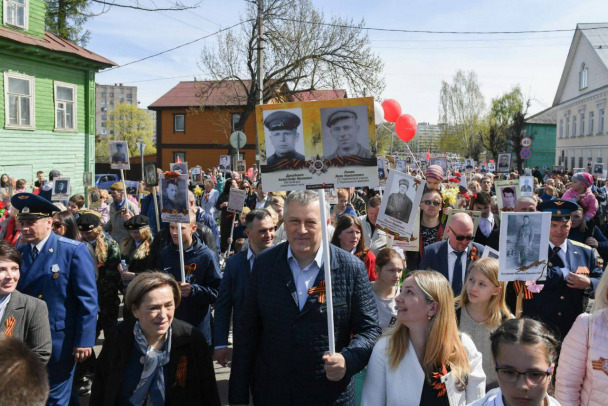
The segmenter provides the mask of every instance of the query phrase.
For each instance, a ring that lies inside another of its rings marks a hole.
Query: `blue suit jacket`
[[[538,283],[545,286],[539,293],[534,293],[531,299],[523,299],[523,315],[536,318],[550,325],[559,332],[563,340],[578,316],[585,311],[584,306],[585,290],[568,287],[563,274],[559,268],[548,265],[546,272],[546,280]],[[580,266],[581,271],[587,270],[594,292],[603,272],[597,265],[593,252],[589,247],[573,244],[571,240],[567,240],[567,255],[570,271],[576,273]],[[552,260],[552,250],[549,254],[549,264]]]
[[[93,347],[95,343],[96,327],[98,308],[98,300],[93,261],[85,244],[80,242],[61,237],[51,232],[49,238],[33,263],[31,253],[32,246],[28,243],[21,245],[19,249],[23,255],[20,278],[17,288],[20,292],[43,300],[47,303],[52,340],[52,353],[49,362],[49,373],[52,374],[52,364],[74,359],[72,353],[74,347]]]
[[[230,257],[226,262],[226,265],[220,285],[217,299],[215,304],[214,323],[214,342],[215,346],[227,346],[231,316],[232,315],[234,330],[239,323],[243,310],[246,292],[249,284],[250,272],[249,262],[247,259],[247,251],[242,251]]]
[[[351,254],[330,244],[330,262],[334,310],[335,347],[345,358],[347,371],[344,378],[337,382],[328,381],[321,356],[328,350],[327,316],[326,305],[318,293],[310,294],[304,307],[300,311],[294,278],[287,262],[288,243],[284,242],[263,252],[256,257],[246,296],[243,314],[235,331],[235,343],[229,389],[229,403],[234,404],[248,404],[250,384],[255,405],[354,405],[354,386],[352,377],[366,366],[377,337],[381,334],[376,306],[364,263]],[[319,287],[324,278],[324,273],[321,268],[313,286]]]
[[[429,245],[424,248],[423,255],[418,269],[431,269],[439,272],[445,276],[449,282],[448,263],[448,240],[444,240]],[[466,269],[468,270],[471,260],[471,247],[477,247],[477,255],[481,258],[484,248],[482,245],[473,242],[468,245]]]

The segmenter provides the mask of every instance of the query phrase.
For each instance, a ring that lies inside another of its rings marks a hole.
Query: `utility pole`
[[[257,18],[258,30],[257,64],[257,100],[259,105],[264,104],[264,86],[263,82],[264,78],[263,57],[263,22],[264,4],[263,0],[257,0],[258,10]],[[259,150],[257,150],[256,159],[256,163],[259,168]],[[259,135],[256,127],[256,146],[259,145],[258,140]]]

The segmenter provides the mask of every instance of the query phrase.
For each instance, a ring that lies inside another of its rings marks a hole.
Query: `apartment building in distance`
[[[113,136],[107,128],[107,122],[115,106],[121,103],[128,104],[133,104],[137,105],[137,86],[125,86],[121,83],[112,85],[104,85],[96,83],[95,104],[96,111],[95,120],[96,135],[98,135],[102,138],[111,137]]]

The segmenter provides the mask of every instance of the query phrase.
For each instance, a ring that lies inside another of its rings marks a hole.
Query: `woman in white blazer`
[[[483,397],[485,393],[485,375],[482,368],[482,358],[471,339],[467,336],[458,332],[454,307],[454,298],[450,284],[444,276],[434,271],[414,271],[405,278],[402,287],[402,291],[396,299],[398,326],[390,333],[380,338],[373,350],[368,366],[362,394],[362,406],[391,406],[446,405],[455,406],[465,405]]]

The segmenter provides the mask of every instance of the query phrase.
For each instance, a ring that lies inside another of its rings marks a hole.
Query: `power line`
[[[513,41],[536,40],[561,39],[571,39],[571,36],[553,36],[549,37],[537,37],[515,38],[499,38],[483,39],[479,38],[475,39],[370,39],[371,42],[480,42],[503,41]]]
[[[290,22],[305,23],[305,24],[329,26],[339,28],[356,28],[368,31],[391,32],[411,33],[432,34],[444,34],[467,35],[483,35],[506,34],[518,34],[541,33],[568,32],[574,31],[577,29],[532,30],[510,31],[445,31],[423,30],[411,30],[401,29],[383,28],[359,26],[345,24],[341,24],[321,22],[316,22],[299,19],[295,19],[280,17],[274,17],[277,19]],[[603,26],[601,27],[596,27],[582,28],[581,31],[583,31],[608,28],[608,26]]]
[[[373,49],[394,49],[417,50],[441,50],[448,49],[446,50],[459,49],[492,49],[515,48],[524,48],[547,47],[562,47],[569,44],[563,43],[565,44],[551,44],[529,45],[517,45],[495,46],[494,45],[471,47],[450,46],[442,47],[400,47],[396,46],[392,47],[391,46],[383,47],[374,46]]]
[[[129,62],[125,64],[118,66],[100,72],[97,74],[105,73],[117,69],[140,62],[172,51],[183,47],[192,44],[220,33],[231,29],[241,25],[253,21],[250,19],[235,24],[229,27],[225,28],[204,36],[188,42],[155,54]]]
[[[195,77],[194,73],[189,75],[175,76],[171,77],[167,77],[151,79],[144,80],[132,81],[122,82],[125,84],[140,83],[144,82],[157,81],[174,79],[179,78],[191,77]]]

